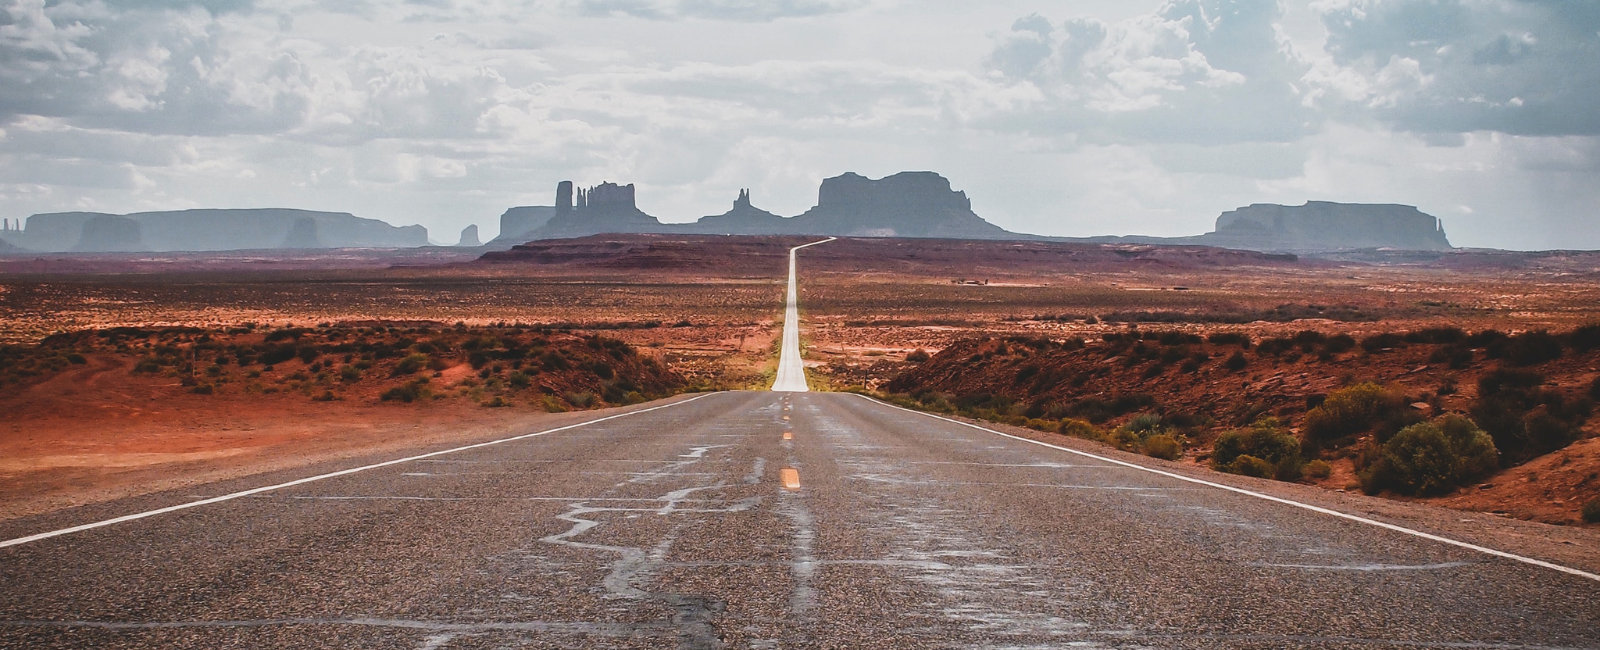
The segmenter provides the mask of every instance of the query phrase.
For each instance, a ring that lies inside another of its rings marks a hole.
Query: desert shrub
[[[1588,394],[1591,399],[1600,400],[1600,376],[1597,376],[1591,384],[1588,390]]]
[[[328,402],[335,401],[337,398],[335,394],[330,390],[325,390],[319,395],[312,397],[313,401],[324,402]]]
[[[521,371],[513,371],[508,378],[508,384],[511,388],[519,390],[527,388],[531,383],[531,378],[525,373]]]
[[[294,328],[285,328],[269,332],[264,338],[265,342],[270,343],[286,340],[298,340],[305,332],[305,330]]]
[[[87,359],[81,354],[74,352],[66,355],[66,358],[69,363],[77,365],[82,365],[87,363]]]
[[[199,384],[190,389],[191,393],[203,395],[210,395],[214,393],[214,387],[210,384]]]
[[[602,380],[609,380],[615,377],[615,373],[612,367],[608,364],[602,361],[594,361],[583,365],[584,369],[590,371]]]
[[[1369,353],[1377,353],[1387,349],[1397,348],[1403,346],[1405,342],[1405,338],[1399,334],[1391,333],[1383,333],[1362,338],[1360,342],[1362,349]]]
[[[1241,370],[1247,366],[1249,362],[1241,351],[1236,351],[1223,363],[1224,367],[1230,371],[1237,371]]]
[[[400,361],[395,367],[392,374],[398,376],[414,374],[427,366],[429,358],[426,354],[411,354]]]
[[[1264,339],[1256,347],[1258,354],[1277,356],[1295,347],[1294,339],[1282,337]]]
[[[133,373],[155,373],[161,371],[161,366],[157,360],[149,358],[145,358],[136,363],[133,369]]]
[[[1306,476],[1316,479],[1327,479],[1331,474],[1332,469],[1329,463],[1321,460],[1313,460],[1305,465],[1304,469]]]
[[[380,401],[387,401],[396,400],[408,403],[415,401],[418,397],[418,393],[410,384],[393,387],[383,392],[380,396]]]
[[[1214,445],[1211,462],[1214,469],[1227,472],[1274,478],[1286,481],[1294,481],[1301,477],[1304,465],[1300,450],[1300,443],[1295,437],[1284,430],[1276,419],[1264,418],[1245,429],[1225,432],[1218,437]],[[1259,474],[1248,473],[1257,469],[1255,460],[1270,466],[1270,472]],[[1244,457],[1255,459],[1240,465],[1239,460]]]
[[[1390,434],[1418,420],[1422,416],[1406,407],[1404,397],[1374,383],[1366,382],[1344,388],[1329,394],[1320,405],[1307,412],[1303,427],[1309,452],[1327,445],[1336,444],[1354,435],[1371,431],[1382,441],[1386,441]]]
[[[1237,332],[1218,332],[1210,335],[1207,340],[1211,343],[1217,345],[1236,345],[1247,350],[1251,347],[1252,339],[1248,334]]]
[[[1407,342],[1422,344],[1453,344],[1465,341],[1467,337],[1466,333],[1459,328],[1446,326],[1444,327],[1435,327],[1409,332],[1404,337]]]
[[[596,397],[593,393],[585,392],[568,392],[563,394],[563,398],[571,405],[578,408],[588,408],[594,405],[596,401]]]
[[[285,343],[278,345],[268,347],[259,354],[257,361],[265,365],[271,366],[288,361],[294,358],[298,355],[298,349],[293,343]]]
[[[1498,465],[1498,453],[1490,437],[1469,420],[1458,416],[1448,416],[1436,422],[1423,422],[1406,427],[1382,446],[1376,457],[1359,475],[1363,490],[1372,495],[1388,488],[1402,494],[1427,496],[1445,493],[1465,482],[1492,471]]]
[[[1556,391],[1542,388],[1544,377],[1538,373],[1524,370],[1500,369],[1480,377],[1478,398],[1469,411],[1473,418],[1489,433],[1507,466],[1518,464],[1537,456],[1565,447],[1580,436],[1582,426],[1592,412],[1592,402],[1585,396],[1570,398]]]
[[[561,402],[552,395],[544,395],[541,399],[542,405],[545,411],[551,413],[558,413],[565,412],[569,409]]]
[[[1579,353],[1600,349],[1600,323],[1581,326],[1567,335],[1566,340],[1567,346]]]
[[[1581,511],[1582,521],[1589,523],[1600,523],[1600,495],[1587,501],[1582,506]]]
[[[1064,418],[1060,422],[1058,431],[1062,434],[1090,440],[1102,440],[1103,436],[1101,431],[1089,422],[1074,418]]]
[[[303,363],[310,364],[321,355],[314,346],[301,346],[296,351],[296,355],[301,359]]]
[[[501,396],[496,396],[482,403],[482,406],[490,408],[510,407],[512,405]]]
[[[1022,384],[1036,376],[1040,371],[1041,367],[1036,364],[1027,364],[1018,369],[1013,380],[1013,384]]]
[[[1355,339],[1347,334],[1340,333],[1327,338],[1323,343],[1323,350],[1328,353],[1335,354],[1346,352],[1354,348],[1357,345]]]
[[[1163,433],[1152,435],[1145,439],[1140,452],[1148,456],[1168,460],[1177,460],[1183,456],[1183,446],[1174,436]]]
[[[920,348],[907,354],[905,358],[907,362],[914,363],[923,363],[930,360],[931,356],[928,352]]]
[[[1229,473],[1260,478],[1272,478],[1276,470],[1275,466],[1266,460],[1246,454],[1236,457],[1231,463],[1215,467],[1219,470]]]
[[[1562,355],[1563,349],[1560,339],[1546,331],[1540,330],[1521,334],[1510,338],[1503,347],[1497,350],[1497,356],[1512,366],[1531,366],[1557,359]]]
[[[552,350],[546,352],[540,356],[540,362],[546,371],[564,371],[570,369],[571,365],[569,361],[561,354],[558,351]]]

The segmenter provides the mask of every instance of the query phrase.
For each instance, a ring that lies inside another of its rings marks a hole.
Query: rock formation
[[[459,241],[456,245],[460,247],[477,247],[482,245],[479,236],[478,227],[475,223],[462,230]]]
[[[842,236],[984,239],[1020,239],[1028,236],[1009,232],[984,220],[972,211],[970,201],[963,191],[953,191],[948,180],[934,172],[903,172],[874,181],[853,172],[824,180],[819,189],[817,206],[794,218],[796,233]]]
[[[823,180],[817,206],[794,218],[785,218],[752,206],[749,190],[742,190],[729,213],[704,217],[692,224],[665,224],[636,208],[636,187],[606,182],[592,188],[575,190],[569,181],[558,184],[554,214],[547,224],[524,235],[522,240],[569,238],[605,233],[679,233],[739,235],[801,234],[810,235],[984,239],[1029,239],[1033,236],[1011,233],[977,217],[964,193],[952,190],[948,180],[933,172],[904,172],[875,181],[853,173]]]
[[[141,225],[138,221],[127,217],[114,215],[97,215],[84,222],[80,233],[79,242],[72,248],[72,252],[97,252],[142,251],[147,250],[143,241]]]
[[[556,206],[520,206],[507,209],[500,217],[500,230],[496,238],[490,242],[490,246],[509,246],[529,241],[535,238],[532,233],[547,224],[556,215]]]
[[[1439,219],[1410,206],[1389,204],[1349,204],[1315,201],[1309,201],[1303,206],[1286,206],[1274,204],[1256,204],[1223,213],[1217,220],[1215,231],[1197,238],[1200,243],[1222,247],[1282,251],[1327,251],[1376,248],[1388,248],[1410,250],[1447,250],[1452,249]]]
[[[649,233],[672,232],[672,228],[638,209],[635,202],[635,186],[605,182],[587,189],[576,189],[575,196],[570,181],[562,181],[558,186],[554,214],[547,223],[530,234],[531,239],[571,238],[603,233]]]
[[[83,212],[39,214],[27,218],[25,229],[8,238],[13,244],[46,253],[81,250],[112,251],[209,251],[295,247],[324,248],[369,247],[378,248],[427,246],[427,230],[419,225],[396,227],[381,221],[356,217],[352,214],[286,209],[200,209],[164,212],[148,212],[123,215]],[[134,229],[121,219],[132,221],[137,226],[138,238],[134,239]]]
[[[749,189],[742,189],[734,203],[732,209],[723,214],[703,217],[693,224],[683,224],[683,231],[701,234],[742,235],[792,234],[791,221],[773,213],[754,207],[751,202]]]

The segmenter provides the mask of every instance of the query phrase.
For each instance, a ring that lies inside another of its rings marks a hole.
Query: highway
[[[819,241],[793,247],[789,251],[785,314],[781,336],[779,362],[774,383],[771,390],[779,392],[807,392],[809,388],[804,371],[803,361],[799,343],[799,324],[797,266],[797,253],[805,248],[833,241],[837,238],[830,237]]]
[[[1310,490],[1186,469],[1059,438],[1051,445],[842,393],[771,391],[691,395],[613,411],[551,415],[551,427],[511,438],[257,476],[0,523],[0,647],[9,648],[1244,648],[1600,648],[1600,579],[1582,571],[1468,548],[1425,530],[1342,515],[1354,496],[1308,501]]]

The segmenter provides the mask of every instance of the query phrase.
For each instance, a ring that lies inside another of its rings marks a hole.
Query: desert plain
[[[809,241],[801,237],[601,235],[526,244],[503,252],[447,248],[286,253],[64,255],[0,260],[0,517],[12,518],[187,485],[423,445],[473,439],[574,411],[632,403],[684,391],[766,387],[775,371],[788,247]],[[1555,417],[1566,439],[1499,450],[1505,461],[1461,485],[1425,490],[1368,489],[1388,497],[1566,526],[1585,526],[1581,509],[1600,496],[1600,420],[1590,416],[1600,380],[1600,346],[1590,346],[1584,327],[1600,323],[1600,253],[1473,251],[1302,257],[1197,247],[1030,242],[846,238],[804,251],[799,265],[803,347],[815,390],[853,390],[1048,436],[1073,435],[1070,422],[1087,423],[1103,443],[1138,452],[1144,443],[1128,427],[1155,426],[1179,443],[1173,461],[1211,467],[1218,437],[1268,418],[1304,440],[1307,414],[1342,389],[1375,385],[1405,423],[1480,412],[1499,385],[1522,380],[1523,418]],[[1306,451],[1325,466],[1287,478],[1334,491],[1358,492],[1370,436],[1356,432]]]

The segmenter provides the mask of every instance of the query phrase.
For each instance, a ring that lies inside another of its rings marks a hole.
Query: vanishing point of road
[[[552,415],[552,427],[511,438],[211,484],[0,523],[0,626],[0,648],[1054,648],[1600,648],[1600,581],[1597,576],[1285,499],[1268,483],[1227,481],[1085,446],[1052,446],[846,394],[801,392],[780,374],[776,390],[685,396],[610,412]],[[795,319],[787,318],[782,357],[799,361]],[[795,315],[792,262],[788,314]]]

